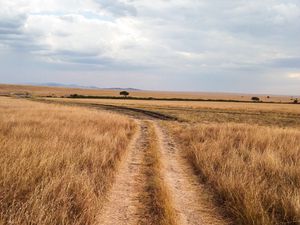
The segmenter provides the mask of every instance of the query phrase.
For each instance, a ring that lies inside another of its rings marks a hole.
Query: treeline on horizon
[[[147,100],[176,101],[200,101],[219,102],[226,102],[255,103],[272,103],[291,104],[295,104],[299,103],[297,99],[296,99],[291,102],[285,102],[265,101],[265,102],[261,100],[257,97],[252,97],[248,100],[244,100],[224,99],[205,99],[197,98],[193,99],[189,98],[166,98],[148,97],[144,97],[124,96],[98,96],[88,95],[72,94],[68,96],[61,96],[64,98],[69,98],[88,99],[117,99],[136,100]],[[49,97],[56,97],[54,96],[46,96]]]

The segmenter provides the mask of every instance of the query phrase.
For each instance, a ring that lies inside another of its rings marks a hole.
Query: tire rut
[[[156,133],[159,139],[159,142],[161,154],[161,161],[163,165],[162,172],[163,178],[172,198],[173,205],[177,218],[178,224],[183,225],[223,225],[228,224],[222,217],[212,204],[204,189],[203,185],[200,184],[198,177],[194,174],[192,166],[187,161],[179,151],[172,139],[168,136],[166,131],[160,127],[159,123],[154,122]]]
[[[125,106],[117,105],[113,105],[97,103],[88,103],[76,102],[58,101],[40,98],[41,99],[32,99],[28,98],[28,100],[51,104],[57,104],[73,106],[77,106],[91,108],[102,110],[106,110],[123,114],[133,117],[135,119],[140,120],[147,119],[173,121],[180,121],[177,117],[169,115],[154,111],[142,109],[140,108],[134,108]]]
[[[97,220],[97,224],[102,225],[133,225],[140,224],[144,220],[143,215],[140,215],[141,208],[145,207],[141,203],[141,193],[143,192],[145,183],[145,178],[143,174],[143,159],[145,152],[147,149],[147,138],[148,126],[143,122],[139,122],[139,130],[132,141],[131,145],[125,158],[121,163],[119,167],[119,171],[115,179],[115,181],[108,195],[106,203],[102,209],[98,219]]]

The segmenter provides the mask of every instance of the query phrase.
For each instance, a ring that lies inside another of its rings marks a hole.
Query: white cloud
[[[289,73],[288,76],[289,78],[296,79],[300,79],[300,72],[296,73]]]
[[[277,14],[275,17],[276,21],[280,23],[288,22],[292,22],[300,19],[300,7],[297,5],[293,3],[282,3],[273,6],[274,11],[278,13]]]
[[[135,16],[137,13],[136,9],[133,5],[129,4],[125,1],[115,0],[96,0],[96,1],[100,6],[103,10],[113,14],[113,15],[120,16],[127,16],[125,15]]]
[[[219,74],[219,79],[246,82],[257,79],[267,79],[262,74],[273,73],[278,67],[284,75],[292,70],[300,70],[300,17],[300,1],[292,0],[241,1],[235,0],[225,1],[213,0],[209,1],[201,0],[196,1],[190,0],[158,0],[154,3],[147,0],[66,0],[62,1],[56,0],[41,1],[37,0],[17,0],[13,1],[3,0],[0,3],[0,49],[14,53],[22,52],[43,62],[50,62],[55,68],[55,62],[61,65],[66,64],[66,70],[75,65],[89,65],[90,69],[100,70],[104,68],[128,73],[132,70],[162,75],[169,74],[181,75],[187,79],[195,79],[196,75],[202,79],[208,74]]]

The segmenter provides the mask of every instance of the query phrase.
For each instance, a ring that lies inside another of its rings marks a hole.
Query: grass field
[[[0,98],[0,224],[93,224],[96,214],[101,206],[104,195],[111,184],[119,160],[126,151],[127,146],[135,129],[134,123],[125,117],[105,112],[100,112],[72,107],[56,106],[15,99]]]
[[[202,180],[212,188],[218,201],[235,220],[237,224],[262,224],[266,225],[277,224],[299,224],[300,216],[300,130],[262,127],[253,125],[217,124],[201,125],[203,124],[191,125],[170,124],[169,127],[178,143],[185,152],[190,161],[194,166]]]
[[[300,224],[300,105],[291,104],[163,101],[100,99],[38,98],[28,99],[0,97],[0,224],[125,224],[175,224],[200,224],[221,225],[225,224],[262,225]],[[50,90],[40,87],[38,95]]]
[[[290,98],[296,98],[297,96],[271,95],[263,94],[227,93],[221,93],[199,92],[177,92],[157,91],[135,90],[129,90],[130,96],[134,97],[149,98],[165,98],[170,99],[170,98],[193,99],[209,99],[230,100],[247,101],[251,101],[251,97],[255,96],[259,97],[262,101],[267,102],[292,102]],[[120,90],[106,89],[86,89],[74,88],[52,87],[45,87],[25,85],[12,85],[0,84],[0,95],[23,95],[27,93],[33,96],[39,96],[46,97],[44,96],[60,97],[64,96],[65,97],[74,94],[89,96],[112,96],[114,97],[119,96]]]
[[[87,105],[94,104],[100,104],[122,106],[141,109],[158,112],[176,117],[183,121],[195,123],[201,122],[202,123],[225,123],[229,122],[240,123],[264,125],[271,126],[291,127],[300,128],[300,107],[296,104],[279,104],[257,103],[217,102],[193,102],[171,101],[157,101],[135,100],[124,100],[102,99],[51,99],[50,100],[73,103],[82,103]]]

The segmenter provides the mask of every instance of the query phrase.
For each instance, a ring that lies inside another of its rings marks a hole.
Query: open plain
[[[0,0],[0,225],[300,225],[300,0],[154,0]]]
[[[228,102],[177,101],[118,99],[81,99],[49,97],[38,95],[23,96],[11,94],[0,99],[0,224],[113,224],[214,225],[221,224],[260,225],[300,224],[300,108],[298,104]]]

